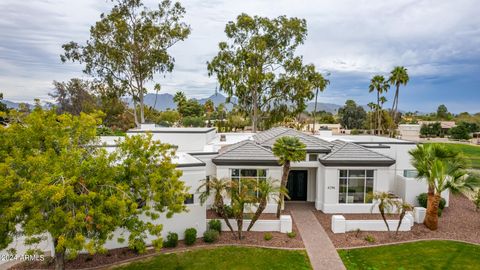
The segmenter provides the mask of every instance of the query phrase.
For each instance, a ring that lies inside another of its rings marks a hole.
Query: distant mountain
[[[336,114],[338,111],[338,109],[343,106],[341,106],[337,104],[328,103],[324,103],[318,102],[317,105],[317,112],[322,111],[331,112],[329,113]],[[313,112],[315,107],[315,102],[309,102],[307,105],[307,109],[305,109],[309,112]]]
[[[18,108],[20,104],[21,103],[18,103],[6,100],[1,100],[3,101],[0,101],[1,102],[7,105],[8,108],[13,109],[18,109]],[[29,106],[31,106],[30,103]]]

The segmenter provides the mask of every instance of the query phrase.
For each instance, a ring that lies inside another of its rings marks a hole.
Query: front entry
[[[307,199],[307,191],[308,171],[306,170],[290,170],[287,185],[288,192],[291,201],[306,201]]]

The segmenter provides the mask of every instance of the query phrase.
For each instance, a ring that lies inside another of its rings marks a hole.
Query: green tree
[[[452,139],[461,140],[467,140],[471,139],[470,132],[470,131],[467,125],[463,122],[461,123],[455,127],[451,128],[448,132]]]
[[[2,102],[3,98],[3,93],[0,92],[0,125],[5,125],[7,120],[6,118],[8,110],[7,106],[6,104]]]
[[[201,184],[197,190],[200,194],[199,198],[202,205],[207,202],[208,198],[213,195],[213,204],[212,208],[216,211],[215,212],[221,216],[230,230],[234,234],[234,230],[229,221],[229,214],[227,210],[227,206],[224,201],[224,197],[228,192],[230,184],[230,180],[224,179],[219,179],[214,177],[208,179],[202,180]]]
[[[446,106],[443,104],[438,106],[436,116],[438,120],[447,120],[451,119],[451,115],[448,110]]]
[[[280,196],[286,196],[288,199],[288,192],[286,188],[282,188],[277,181],[269,179],[265,181],[260,181],[256,184],[254,193],[255,191],[257,194],[257,199],[254,204],[255,204],[257,208],[255,212],[247,229],[249,232],[266,208],[268,202],[272,199],[278,203]]]
[[[386,214],[388,214],[397,206],[395,200],[389,193],[385,192],[375,192],[377,193],[369,194],[370,200],[373,200],[372,211],[375,206],[378,205],[378,208],[384,222],[387,228],[388,232],[390,232],[390,228],[386,218]]]
[[[53,93],[48,94],[53,97],[58,105],[57,109],[58,113],[64,113],[66,112],[74,115],[78,115],[82,112],[86,113],[90,113],[97,109],[97,106],[95,98],[92,94],[92,87],[90,83],[77,78],[74,78],[67,82],[61,82],[53,81],[54,89]]]
[[[417,170],[419,179],[427,182],[428,186],[427,212],[424,224],[431,230],[436,230],[438,227],[438,210],[442,192],[448,189],[453,193],[457,193],[467,190],[472,190],[479,185],[479,178],[466,174],[467,162],[460,152],[453,151],[440,144],[426,144],[419,145],[414,149],[409,152],[412,158],[412,164]]]
[[[226,26],[225,31],[228,41],[219,43],[219,52],[208,64],[209,75],[216,75],[222,90],[228,95],[227,102],[234,96],[238,99],[238,104],[241,110],[249,115],[252,121],[253,131],[257,131],[262,114],[289,103],[289,113],[297,114],[305,110],[306,101],[313,99],[313,89],[322,83],[316,80],[321,77],[312,65],[304,65],[300,56],[295,56],[295,52],[298,46],[304,42],[307,34],[306,21],[301,19],[282,16],[272,19],[256,16],[252,17],[246,14],[240,14],[235,22],[229,22]]]
[[[172,72],[174,65],[174,59],[167,51],[177,43],[187,38],[190,33],[190,28],[182,20],[186,10],[177,2],[173,3],[169,0],[164,0],[160,2],[157,9],[153,10],[144,6],[141,0],[116,0],[116,4],[108,14],[102,14],[100,19],[90,30],[90,38],[84,46],[72,41],[62,46],[66,53],[60,57],[63,62],[69,60],[85,64],[84,72],[98,78],[112,87],[126,89],[128,94],[132,97],[134,105],[134,114],[135,124],[144,123],[144,96],[147,91],[146,84],[153,80],[155,74],[168,72]],[[139,121],[136,109],[139,103],[140,115]]]
[[[94,92],[98,105],[99,109],[105,114],[103,118],[103,125],[111,128],[115,130],[120,130],[125,131],[135,126],[134,117],[133,113],[129,110],[126,103],[122,99],[122,91],[112,88],[107,85],[103,84],[97,84],[94,88]]]
[[[214,113],[215,109],[215,106],[212,100],[210,99],[209,99],[205,102],[204,106],[204,110],[206,114],[208,120],[210,121],[213,113]]]
[[[379,134],[382,129],[381,128],[381,115],[382,105],[384,100],[381,98],[385,98],[384,97],[380,95],[387,92],[390,86],[383,76],[379,75],[375,75],[371,80],[369,87],[369,92],[376,92],[377,96],[377,103],[375,107],[376,111],[377,119],[376,125],[377,131]]]
[[[298,138],[294,137],[285,136],[276,140],[273,146],[272,150],[275,156],[279,159],[279,163],[283,166],[283,170],[281,182],[281,190],[285,190],[287,183],[291,165],[291,162],[296,162],[305,160],[306,154],[306,148],[305,144],[301,142]],[[277,208],[277,217],[280,217],[280,213],[284,202],[284,195],[280,193],[280,196]]]
[[[38,105],[32,112],[0,130],[0,184],[3,188],[0,197],[0,250],[9,244],[17,233],[21,233],[28,237],[28,243],[38,243],[46,235],[50,235],[53,241],[55,252],[55,269],[63,269],[66,254],[74,258],[79,251],[86,250],[91,253],[103,251],[103,246],[117,228],[122,228],[129,232],[129,246],[141,252],[145,250],[145,240],[148,234],[159,237],[151,243],[157,247],[161,247],[161,226],[150,221],[144,221],[141,216],[147,215],[153,220],[157,219],[160,212],[167,211],[167,216],[184,210],[183,200],[187,196],[185,186],[178,178],[181,172],[177,171],[171,161],[175,154],[171,147],[151,140],[151,136],[145,137],[127,137],[116,152],[109,154],[103,149],[96,146],[96,128],[101,122],[99,114],[81,114],[77,117],[67,114],[57,115],[54,110],[44,111]]]
[[[167,126],[171,126],[178,122],[180,119],[180,114],[177,112],[179,111],[171,110],[168,110],[161,112],[158,119],[160,125],[161,124],[166,124]]]
[[[352,100],[347,100],[344,106],[339,109],[338,112],[340,123],[344,128],[349,129],[362,129],[364,125],[366,118],[366,113],[363,107],[359,106]]]
[[[184,104],[188,101],[187,100],[185,93],[181,91],[177,91],[179,92],[176,92],[173,98],[173,100],[175,103],[177,107],[177,111],[178,111],[182,110],[179,108],[185,105]]]
[[[398,118],[398,113],[399,93],[400,85],[402,85],[406,86],[409,81],[409,76],[406,68],[402,66],[397,66],[390,72],[390,76],[388,80],[390,84],[396,88],[395,94],[392,106],[392,111],[391,109],[392,117],[394,123],[398,123],[399,119]],[[396,127],[392,127],[393,130]]]

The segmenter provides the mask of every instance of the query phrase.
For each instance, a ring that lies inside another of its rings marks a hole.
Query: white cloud
[[[176,68],[172,74],[156,77],[157,81],[162,84],[162,92],[172,93],[179,89],[186,91],[190,95],[198,97],[212,94],[216,85],[215,79],[207,77],[206,64],[216,53],[218,42],[225,39],[223,31],[226,23],[243,12],[253,15],[273,17],[281,15],[294,16],[306,19],[309,31],[307,41],[299,50],[306,62],[314,63],[318,68],[332,73],[332,78],[352,81],[348,83],[333,81],[328,93],[324,93],[326,100],[338,102],[352,96],[362,99],[359,82],[364,83],[373,73],[387,73],[395,64],[408,66],[411,77],[451,76],[468,73],[477,68],[480,57],[480,17],[478,13],[478,2],[474,0],[451,1],[447,0],[410,0],[394,1],[372,0],[325,1],[259,0],[232,1],[224,0],[184,0],[183,4],[187,9],[186,21],[192,26],[192,33],[188,40],[175,46],[171,51],[176,60]],[[73,1],[65,0],[49,1],[35,0],[25,1],[3,0],[0,7],[0,86],[6,97],[16,100],[30,100],[34,97],[46,97],[52,80],[61,80],[81,76],[81,68],[75,64],[61,64],[58,56],[62,53],[61,45],[71,40],[82,42],[88,38],[89,27],[98,19],[100,13],[108,10],[110,2],[93,0]],[[154,6],[158,1],[148,0],[147,5]]]

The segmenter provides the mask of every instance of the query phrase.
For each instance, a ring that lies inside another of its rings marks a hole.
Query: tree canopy
[[[136,124],[144,123],[144,95],[147,91],[146,84],[154,79],[154,75],[159,73],[172,72],[174,65],[174,59],[167,50],[178,42],[187,38],[190,33],[190,27],[182,21],[185,11],[179,2],[173,3],[169,0],[164,0],[159,3],[158,8],[153,10],[144,6],[141,0],[111,0],[117,3],[108,14],[102,14],[100,18],[90,30],[90,37],[84,46],[72,41],[62,46],[66,53],[60,57],[63,62],[68,60],[84,64],[84,73],[91,75],[106,83],[111,87],[120,91],[125,91],[132,97],[134,104],[134,116]],[[136,111],[139,103],[140,115],[140,121]]]
[[[359,106],[352,100],[347,100],[344,106],[339,109],[338,112],[340,123],[344,128],[349,129],[362,129],[366,119],[366,113],[363,107]]]
[[[320,87],[325,81],[321,74],[316,71],[314,65],[304,65],[302,57],[295,55],[296,48],[304,42],[307,34],[306,20],[282,16],[272,19],[244,14],[240,14],[234,22],[229,22],[226,26],[225,31],[228,41],[219,42],[219,52],[208,64],[209,76],[215,75],[220,85],[220,89],[228,95],[228,101],[235,96],[242,111],[249,115],[252,121],[253,131],[256,132],[262,115],[271,111],[284,114],[288,113],[297,114],[306,108],[306,102],[314,97],[314,87]],[[281,111],[276,111],[280,107]]]
[[[55,247],[56,269],[62,269],[65,255],[74,256],[83,249],[93,253],[103,250],[103,245],[117,228],[122,228],[129,232],[128,243],[131,248],[141,252],[145,250],[147,233],[158,238],[151,243],[157,247],[161,246],[161,224],[153,222],[163,211],[169,216],[184,210],[183,200],[188,196],[183,182],[178,179],[182,172],[176,170],[172,161],[175,151],[171,146],[154,141],[148,136],[132,136],[119,143],[119,149],[109,155],[96,141],[96,128],[102,122],[98,113],[88,114],[82,113],[78,116],[67,114],[57,115],[54,110],[44,111],[38,105],[31,113],[24,115],[16,115],[16,121],[11,121],[10,125],[0,129],[0,183],[2,190],[0,197],[0,249],[4,248],[20,233],[28,237],[29,244],[39,242],[46,235],[50,235]]]

